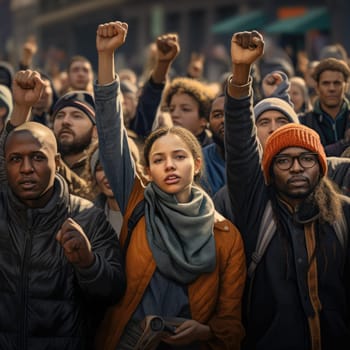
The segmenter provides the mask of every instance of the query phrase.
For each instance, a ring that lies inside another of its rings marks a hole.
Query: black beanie
[[[53,107],[53,118],[55,118],[56,114],[62,109],[69,106],[77,108],[84,112],[95,126],[96,122],[95,117],[95,104],[93,95],[85,91],[73,91],[67,93],[60,97]]]

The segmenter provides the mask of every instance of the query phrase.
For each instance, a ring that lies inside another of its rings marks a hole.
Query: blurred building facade
[[[176,71],[183,73],[192,51],[201,52],[220,65],[227,58],[232,31],[216,32],[213,28],[226,20],[246,15],[253,11],[259,10],[264,16],[264,21],[256,28],[246,28],[241,25],[242,30],[258,29],[263,32],[266,25],[294,14],[299,15],[313,8],[323,7],[327,13],[329,23],[325,25],[325,19],[319,19],[319,28],[306,29],[301,33],[293,33],[277,32],[271,34],[272,39],[283,44],[289,43],[301,47],[305,46],[313,54],[315,40],[318,46],[331,42],[338,42],[350,51],[350,40],[343,25],[348,26],[346,14],[350,7],[345,0],[300,0],[247,0],[243,2],[239,0],[135,0],[12,0],[10,3],[12,27],[10,46],[12,59],[18,57],[22,46],[28,35],[33,34],[37,37],[40,49],[36,60],[39,66],[51,61],[56,61],[63,67],[71,55],[80,54],[89,58],[96,68],[95,36],[97,25],[104,22],[119,20],[126,21],[129,25],[127,41],[118,55],[117,65],[121,67],[128,66],[141,73],[146,57],[146,47],[160,34],[166,32],[178,32],[181,44],[181,53],[176,62]],[[5,2],[0,0],[0,5]]]

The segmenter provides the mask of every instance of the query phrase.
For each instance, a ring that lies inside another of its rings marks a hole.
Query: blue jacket
[[[201,183],[202,187],[210,194],[208,195],[214,196],[217,191],[226,183],[226,176],[225,161],[219,152],[216,143],[213,143],[206,146],[202,149],[203,153],[204,161],[204,165],[205,169]]]

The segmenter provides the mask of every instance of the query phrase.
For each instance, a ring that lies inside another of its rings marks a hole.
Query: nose
[[[22,165],[21,163],[21,167],[20,169],[22,173],[32,173],[34,169],[33,168],[32,162],[31,162],[30,158],[26,157],[23,160]]]
[[[69,114],[65,114],[61,119],[62,124],[66,125],[70,125],[70,123],[71,125],[70,118]]]
[[[170,112],[171,118],[175,119],[179,119],[181,114],[180,112],[180,108],[178,107],[174,107]]]
[[[300,172],[304,171],[304,168],[301,166],[297,157],[295,157],[294,159],[293,157],[292,163],[292,167],[291,165],[290,171],[295,172]]]
[[[165,164],[165,168],[167,171],[175,169],[175,165],[173,159],[171,157],[167,157],[169,158],[166,158]]]
[[[269,133],[271,134],[278,129],[278,126],[276,122],[274,121],[272,121],[270,125],[270,128]]]
[[[335,90],[336,89],[336,85],[334,83],[330,83],[329,85],[329,89],[331,90]]]

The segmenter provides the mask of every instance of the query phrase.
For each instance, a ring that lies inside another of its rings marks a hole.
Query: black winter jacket
[[[125,275],[117,236],[105,218],[104,213],[87,200],[69,194],[66,183],[61,177],[56,176],[53,198],[44,208],[32,209],[24,206],[9,189],[3,187],[0,193],[0,349],[13,350],[51,350],[60,349],[81,350],[90,348],[96,325],[106,306],[118,301],[125,289]],[[86,269],[78,269],[68,262],[63,253],[63,249],[55,237],[63,223],[69,216],[80,224],[90,241],[95,258],[94,264]]]
[[[246,335],[243,349],[268,350],[310,350],[310,334],[307,317],[314,314],[310,299],[307,281],[308,261],[303,222],[315,221],[318,240],[315,253],[318,270],[318,293],[321,303],[320,319],[322,350],[344,349],[350,345],[350,291],[349,287],[350,259],[349,239],[346,247],[342,247],[332,225],[319,223],[317,212],[307,212],[306,207],[292,214],[282,202],[277,202],[274,212],[279,218],[278,228],[255,272],[254,281],[248,279],[244,299],[243,312]],[[225,138],[227,181],[235,222],[241,233],[244,241],[247,259],[247,266],[249,266],[256,244],[263,213],[267,203],[271,198],[271,193],[265,185],[261,165],[262,149],[257,139],[252,104],[252,95],[237,100],[226,95],[225,110]],[[344,205],[343,209],[349,228],[350,208],[350,197],[343,196]]]

